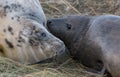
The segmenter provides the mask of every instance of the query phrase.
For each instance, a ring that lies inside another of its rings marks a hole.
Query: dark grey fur
[[[98,16],[94,17],[90,16],[71,16],[63,18],[54,19],[48,20],[48,28],[52,34],[53,33],[56,36],[60,38],[60,39],[64,41],[70,52],[72,56],[80,62],[88,67],[92,68],[96,70],[101,71],[104,66],[110,73],[111,73],[113,77],[120,77],[120,16],[110,15],[104,15],[102,16]]]

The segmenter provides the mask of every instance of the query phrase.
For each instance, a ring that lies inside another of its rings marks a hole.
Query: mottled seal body
[[[70,52],[70,53],[74,58],[78,60],[83,64],[89,67],[99,71],[104,67],[111,73],[113,77],[120,77],[120,56],[120,16],[110,15],[104,15],[100,16],[94,16],[96,17],[90,16],[70,16],[62,18],[54,19],[52,19],[48,20],[47,26],[51,33],[58,37],[62,40],[63,40],[65,44],[68,48]]]
[[[0,55],[6,57],[10,58],[16,61],[26,64],[30,64],[47,59],[52,57],[62,55],[60,54],[64,53],[65,47],[63,42],[57,38],[47,31],[46,26],[46,18],[43,11],[41,6],[39,2],[39,0],[0,0]]]

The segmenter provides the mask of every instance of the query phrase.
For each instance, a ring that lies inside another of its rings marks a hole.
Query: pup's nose
[[[47,25],[48,27],[52,25],[52,20],[50,19],[48,20],[47,21]]]

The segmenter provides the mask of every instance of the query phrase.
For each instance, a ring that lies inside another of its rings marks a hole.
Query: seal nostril
[[[50,20],[48,20],[47,23],[48,26],[52,24],[52,21]]]

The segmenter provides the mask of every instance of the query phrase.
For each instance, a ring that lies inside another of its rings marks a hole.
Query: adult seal
[[[39,0],[0,0],[0,55],[14,60],[25,64],[30,64],[34,63],[50,58],[61,55],[62,56],[61,54],[64,53],[65,47],[63,42],[51,34],[46,28],[46,18],[43,11],[41,6]]]
[[[104,66],[108,71],[108,72],[112,74],[113,77],[120,77],[120,16],[112,15],[103,15],[101,16],[70,16],[62,18],[53,19],[49,19],[47,23],[48,28],[52,34],[53,33],[56,36],[63,40],[68,49],[69,49],[70,53],[72,56],[83,64],[92,69],[94,69],[98,71],[101,71]]]

